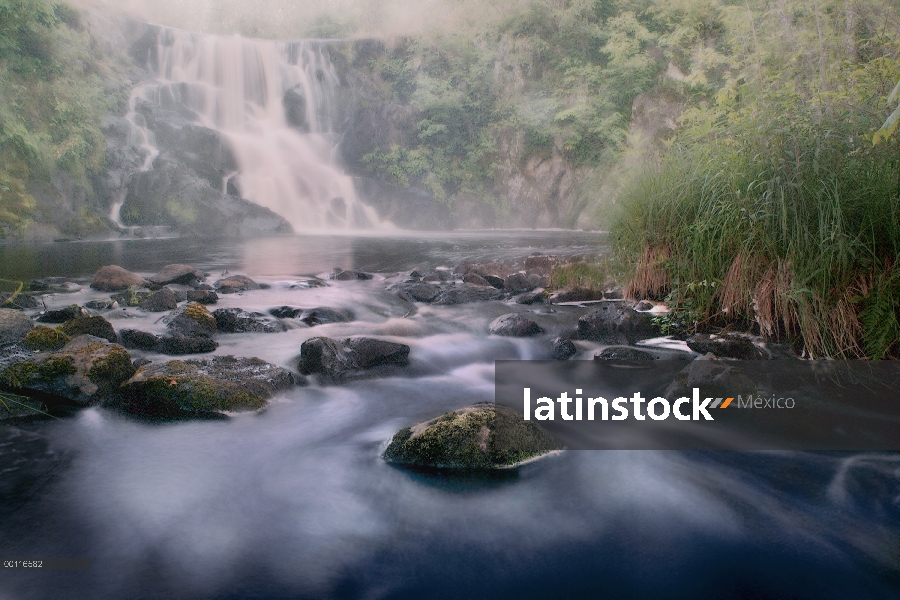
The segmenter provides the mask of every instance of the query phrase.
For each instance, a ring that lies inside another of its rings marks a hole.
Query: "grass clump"
[[[601,291],[612,284],[609,267],[606,262],[596,262],[578,261],[554,266],[550,274],[550,289],[579,288],[585,288]]]

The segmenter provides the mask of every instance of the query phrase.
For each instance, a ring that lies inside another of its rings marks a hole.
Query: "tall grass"
[[[766,337],[793,341],[807,357],[896,357],[900,338],[897,309],[900,304],[900,276],[894,268],[900,264],[900,156],[896,142],[874,148],[851,135],[837,134],[826,125],[782,123],[771,129],[757,122],[702,144],[681,145],[657,165],[645,169],[634,177],[619,196],[620,211],[612,230],[613,243],[623,261],[629,261],[634,274],[629,290],[633,297],[667,297],[678,309],[692,312],[698,328],[736,324],[751,325]]]

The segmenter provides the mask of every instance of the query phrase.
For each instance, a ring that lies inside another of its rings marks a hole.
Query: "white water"
[[[373,209],[359,201],[352,178],[336,163],[335,107],[339,78],[320,41],[285,42],[205,35],[171,29],[159,29],[155,65],[156,81],[136,88],[131,99],[141,98],[152,103],[178,106],[180,114],[191,114],[194,124],[219,131],[228,142],[237,162],[238,173],[228,176],[240,191],[241,197],[266,207],[285,218],[297,231],[327,229],[358,229],[384,226]],[[290,125],[284,102],[285,94],[289,92],[304,99],[305,117],[301,128]],[[146,130],[135,118],[134,110],[128,115],[138,129]],[[114,208],[113,220],[118,221],[119,204]]]

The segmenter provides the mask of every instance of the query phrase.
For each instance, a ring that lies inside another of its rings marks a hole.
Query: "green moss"
[[[255,410],[265,406],[265,399],[246,391],[235,385],[216,381],[204,376],[173,374],[173,375],[153,377],[134,385],[139,396],[152,399],[155,404],[180,411],[201,412]]]
[[[23,342],[26,347],[32,350],[43,351],[52,351],[59,350],[71,340],[71,337],[58,329],[45,326],[38,326],[28,333]]]
[[[198,322],[206,327],[216,328],[216,323],[215,319],[204,305],[200,303],[195,302],[185,306],[183,313],[190,318]]]
[[[28,361],[8,366],[0,375],[0,382],[11,388],[22,388],[37,380],[44,379],[51,379],[76,373],[77,370],[72,359],[68,357],[51,356],[42,362]]]
[[[116,387],[128,379],[135,373],[136,369],[132,363],[130,355],[124,348],[118,347],[113,347],[105,356],[94,361],[87,374],[88,378],[97,385],[110,385]]]

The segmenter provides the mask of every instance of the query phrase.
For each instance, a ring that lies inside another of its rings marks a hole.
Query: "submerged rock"
[[[149,282],[142,277],[119,266],[115,265],[109,265],[100,268],[95,274],[91,282],[90,287],[100,291],[107,291],[112,292],[125,290],[133,286],[146,286]]]
[[[161,312],[170,311],[176,309],[178,301],[174,292],[167,288],[162,288],[138,304],[138,307],[149,312]]]
[[[117,398],[120,384],[130,378],[135,372],[130,355],[123,347],[100,338],[88,335],[80,335],[67,344],[58,352],[12,365],[0,372],[0,380],[6,387],[24,394],[34,391],[63,397],[85,406],[101,404]]]
[[[317,307],[303,311],[300,317],[301,321],[311,327],[313,326],[332,323],[347,322],[353,321],[355,317],[351,311],[346,309],[335,309],[327,307]]]
[[[594,360],[608,360],[627,361],[631,362],[638,361],[655,361],[657,357],[650,353],[639,349],[626,346],[611,346],[603,350],[594,356]]]
[[[261,285],[249,278],[243,275],[232,275],[216,282],[215,289],[221,293],[228,294],[243,291],[257,290],[261,289]]]
[[[557,338],[553,341],[553,345],[551,353],[551,357],[555,360],[567,360],[577,353],[577,348],[573,342],[569,339],[563,338]]]
[[[122,387],[123,407],[131,413],[150,418],[176,419],[201,416],[205,413],[232,411],[256,410],[266,406],[268,399],[277,392],[291,387],[302,382],[288,371],[257,358],[237,358],[233,356],[214,356],[209,358],[186,360],[174,360],[161,364],[143,365]]]
[[[162,268],[158,273],[148,278],[150,282],[162,285],[176,284],[193,286],[204,281],[206,274],[199,270],[189,265],[181,264],[170,264]]]
[[[199,303],[191,303],[186,306],[177,312],[172,316],[167,324],[167,328],[176,336],[189,338],[196,337],[212,337],[217,331],[217,325],[216,320],[211,314],[205,306]]]
[[[59,330],[73,338],[85,334],[105,339],[110,342],[117,342],[117,336],[113,327],[107,320],[100,316],[87,316],[72,319],[59,326]]]
[[[633,344],[638,341],[656,336],[658,331],[650,316],[645,313],[639,313],[617,301],[608,301],[600,304],[598,309],[580,318],[577,325],[577,334],[580,339],[590,340],[610,344]]]
[[[490,403],[479,403],[444,415],[433,420],[400,430],[393,438],[383,454],[384,459],[391,463],[421,467],[460,469],[493,469],[514,467],[521,463],[562,448],[562,444],[542,430],[532,422],[523,420],[519,414],[508,408]]]
[[[4,345],[22,342],[30,331],[35,327],[35,323],[28,316],[17,310],[5,308],[0,308],[0,345]]]
[[[212,312],[218,331],[222,333],[260,332],[267,333],[282,332],[286,330],[285,326],[281,322],[269,319],[261,313],[250,312],[239,308],[222,308]]]
[[[465,287],[456,287],[444,290],[436,297],[432,303],[436,305],[454,305],[458,304],[482,301],[497,300],[503,298],[503,293],[495,288],[491,287],[487,287],[466,285]]]
[[[84,305],[85,308],[93,310],[110,310],[120,307],[117,301],[110,299],[106,300],[94,300],[86,302]]]
[[[329,278],[340,281],[357,280],[370,280],[374,277],[371,274],[359,271],[347,270],[343,270],[336,268]]]
[[[536,335],[544,331],[533,320],[516,313],[510,313],[501,316],[492,321],[489,326],[490,334],[497,335],[515,337],[524,337]]]
[[[713,335],[707,334],[695,334],[687,339],[687,344],[690,349],[701,354],[712,353],[719,357],[747,360],[763,360],[768,358],[767,354],[758,348],[747,338],[734,334]]]
[[[320,374],[331,380],[340,380],[355,372],[383,365],[407,365],[410,347],[404,344],[369,338],[350,338],[339,340],[323,337],[316,337],[305,341],[301,346],[301,352],[298,369],[302,374]]]
[[[74,304],[62,309],[48,310],[41,314],[35,319],[39,322],[44,323],[60,324],[75,318],[88,316],[88,313],[78,305]]]

